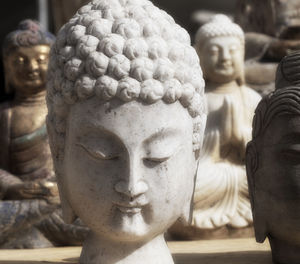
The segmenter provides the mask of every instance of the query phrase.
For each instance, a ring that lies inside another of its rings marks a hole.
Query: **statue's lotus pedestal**
[[[203,241],[181,242],[169,242],[168,245],[172,253],[172,255],[176,264],[208,264],[221,264],[271,264],[271,254],[268,242],[261,244],[256,243],[254,239],[251,239],[232,239]],[[53,264],[61,264],[65,263],[70,264],[78,264],[79,256],[81,251],[81,247],[69,247],[67,248],[54,248],[30,250],[0,250],[0,264],[40,264],[44,263]]]

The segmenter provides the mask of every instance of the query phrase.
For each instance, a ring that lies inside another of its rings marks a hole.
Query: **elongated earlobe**
[[[10,74],[11,75],[10,71],[8,69],[9,67],[7,66],[7,62],[5,62],[7,60],[4,60],[4,69],[6,75],[5,82],[5,93],[7,94],[11,94],[13,92],[11,88],[12,88],[9,83],[9,79],[11,78]]]
[[[62,209],[63,215],[63,220],[68,224],[72,224],[76,219],[77,218],[74,212],[67,199],[64,195],[62,190],[61,189],[60,184],[58,187],[60,195]]]
[[[197,162],[195,166],[195,172],[193,182],[193,188],[194,188],[192,196],[188,200],[185,204],[182,210],[182,213],[179,219],[179,220],[182,224],[186,226],[191,224],[193,215],[193,198],[195,190],[195,187],[199,162]]]
[[[259,214],[257,208],[253,213],[254,226],[255,232],[256,241],[260,243],[263,243],[265,240],[267,236],[266,220],[264,219],[263,215]]]
[[[263,210],[260,209],[256,189],[255,180],[259,171],[259,159],[257,151],[254,143],[250,142],[247,146],[246,153],[246,169],[248,182],[249,194],[252,208],[254,228],[255,230],[255,234],[257,242],[262,243],[265,241],[267,234],[266,221],[264,218]]]
[[[254,178],[258,168],[258,154],[256,150],[256,148],[253,142],[249,142],[246,149],[246,169],[248,184],[249,193],[252,209],[253,212],[255,208],[254,198],[255,194],[255,178]]]
[[[192,218],[192,203],[186,203],[183,208],[181,216],[180,215],[179,221],[185,226],[190,225]]]
[[[61,205],[63,213],[63,217],[64,221],[68,224],[72,224],[76,219],[77,218],[70,204],[64,194],[63,187],[62,177],[63,167],[63,157],[61,149],[61,145],[65,143],[63,142],[58,141],[60,140],[64,141],[64,138],[60,137],[59,136],[53,126],[48,117],[46,121],[49,140],[49,142],[52,154],[53,161],[55,169],[55,171],[58,187],[61,203]]]

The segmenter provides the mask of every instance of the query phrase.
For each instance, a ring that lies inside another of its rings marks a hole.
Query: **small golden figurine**
[[[45,96],[46,92],[45,88],[49,54],[50,48],[55,39],[51,33],[44,31],[36,21],[26,20],[20,23],[18,29],[7,36],[4,42],[3,53],[6,83],[6,93],[13,93],[13,99],[0,105],[0,200],[0,215],[6,215],[0,219],[0,248],[28,248],[52,246],[52,245],[67,244],[59,238],[55,238],[51,226],[64,226],[60,229],[68,229],[59,217],[57,209],[59,201],[54,175],[45,122],[47,111]]]

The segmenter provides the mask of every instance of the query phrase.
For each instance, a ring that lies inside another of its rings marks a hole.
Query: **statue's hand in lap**
[[[59,201],[57,187],[56,183],[45,181],[39,181],[37,182],[26,182],[15,184],[9,187],[7,191],[7,199],[14,200],[36,199],[42,199],[47,201],[48,203],[53,204],[59,204]]]

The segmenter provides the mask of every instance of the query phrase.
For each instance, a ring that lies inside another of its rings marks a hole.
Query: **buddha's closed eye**
[[[178,138],[176,134],[174,134],[170,136],[165,136],[154,138],[154,140],[150,140],[145,142],[144,147],[146,151],[146,155],[143,159],[145,164],[152,165],[153,165],[165,162],[178,152],[180,148],[181,142],[179,138]]]
[[[99,160],[116,160],[119,158],[119,154],[117,153],[110,153],[107,151],[96,149],[94,149],[86,145],[81,143],[77,143],[76,145],[80,147],[86,151],[92,158]]]
[[[281,149],[281,154],[282,154],[284,159],[289,163],[294,164],[299,164],[300,162],[300,144],[294,144],[292,145],[288,145]]]
[[[143,161],[145,166],[152,167],[161,164],[169,159],[178,152],[182,143],[180,139],[180,135],[174,131],[170,133],[156,133],[148,138],[139,147],[135,149],[140,156],[140,160]],[[124,148],[125,146],[117,139],[113,137],[103,134],[101,138],[97,137],[89,136],[89,140],[82,142],[77,142],[76,145],[82,149],[92,158],[98,161],[115,161],[121,159],[127,159],[123,154],[127,152]]]

